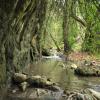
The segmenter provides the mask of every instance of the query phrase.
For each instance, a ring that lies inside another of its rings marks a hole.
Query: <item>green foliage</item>
[[[87,23],[86,28],[85,36],[83,46],[83,50],[91,53],[99,53],[100,52],[99,48],[100,50],[100,45],[99,47],[100,43],[100,40],[99,42],[100,38],[100,35],[96,33],[100,32],[100,19],[99,18],[97,6],[99,2],[96,2],[96,4],[95,4],[95,0],[93,1],[88,1],[82,0],[83,2],[83,4],[79,4],[80,6],[79,5],[81,12],[81,13],[83,17],[86,22]]]
[[[99,40],[100,36],[96,33],[100,32],[100,20],[99,18],[97,6],[98,6],[98,2],[89,0],[79,0],[73,1],[75,0],[71,1],[69,2],[71,2],[70,6],[73,6],[70,9],[68,8],[70,10],[68,18],[68,29],[66,29],[66,32],[68,32],[68,36],[66,36],[66,41],[68,41],[69,47],[73,50],[81,50],[81,49],[88,52],[95,53],[99,52],[100,38]],[[42,33],[40,37],[41,37],[40,43],[43,48],[56,48],[56,46],[53,40],[55,40],[57,44],[59,47],[63,48],[64,43],[63,31],[63,20],[64,22],[63,15],[63,10],[66,11],[65,7],[64,9],[64,6],[66,6],[64,1],[60,1],[48,0],[46,11],[45,19],[42,26],[40,32],[41,30],[41,34]],[[85,22],[86,25],[85,26],[80,22],[79,22],[75,19],[71,17],[71,14],[73,14],[78,17]],[[67,15],[67,12],[66,13]]]
[[[46,12],[46,16],[42,29],[42,31],[41,44],[43,48],[48,48],[46,49],[52,48],[56,48],[56,46],[53,40],[53,38],[56,42],[58,46],[59,44],[59,48],[62,44],[62,38],[63,40],[62,31],[63,31],[62,28],[62,17],[61,13],[58,13],[54,10],[56,9],[54,4],[53,3],[55,2],[49,1],[50,3],[49,2],[47,8]]]

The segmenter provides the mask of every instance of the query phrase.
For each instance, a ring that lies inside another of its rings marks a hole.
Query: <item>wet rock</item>
[[[77,92],[76,99],[77,100],[94,100],[94,99],[91,94],[78,93]]]
[[[99,100],[100,100],[100,92],[98,92],[92,89],[88,89],[92,94],[93,95]]]
[[[89,66],[95,66],[96,68],[96,66],[100,67],[100,62],[98,61],[92,60],[94,61],[89,61],[85,60],[84,63],[84,65]]]
[[[59,91],[59,90],[58,86],[54,86],[56,85],[52,82],[47,80],[47,78],[44,78],[40,76],[41,77],[37,76],[32,76],[28,78],[27,81],[30,85],[30,86],[42,88],[48,89],[54,91]]]
[[[54,83],[49,80],[47,79],[49,78],[38,76],[40,75],[34,76],[32,76],[28,77],[27,75],[18,73],[15,73],[13,77],[14,81],[18,83],[18,86],[22,89],[20,90],[25,91],[28,86],[36,88],[43,88],[48,89],[54,91],[59,91],[60,89],[57,85],[56,87],[56,83]]]
[[[91,95],[87,94],[84,94],[85,100],[94,100],[94,99]]]
[[[36,75],[38,76],[32,76],[27,79],[27,82],[32,85],[36,85],[41,84],[41,85],[46,84],[48,85],[49,84],[49,80],[48,82],[47,79],[43,77]]]
[[[83,94],[79,93],[77,93],[77,97],[76,95],[77,100],[85,100],[85,98]]]
[[[17,90],[15,89],[11,91],[13,92],[11,93],[16,93]]]
[[[22,82],[20,85],[21,90],[23,91],[27,90],[25,89],[30,85],[26,82]]]
[[[51,54],[49,50],[43,48],[42,51],[42,55],[45,56],[50,56]]]
[[[77,65],[75,64],[71,64],[71,68],[74,69],[78,68],[77,67]]]
[[[78,75],[85,76],[100,76],[100,68],[97,64],[93,64],[95,63],[91,61],[87,62],[85,61],[83,65],[81,65],[75,69],[75,73]]]
[[[14,73],[13,80],[14,82],[21,83],[25,81],[26,81],[27,77],[27,75],[19,73]]]
[[[68,67],[63,63],[58,66],[60,66],[64,69],[66,69]]]

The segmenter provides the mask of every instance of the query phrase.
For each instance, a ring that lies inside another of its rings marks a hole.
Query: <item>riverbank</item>
[[[75,62],[79,61],[77,62],[85,60],[90,61],[94,61],[100,64],[100,56],[98,55],[89,54],[85,52],[71,52],[68,56],[68,60],[70,60],[74,62]]]

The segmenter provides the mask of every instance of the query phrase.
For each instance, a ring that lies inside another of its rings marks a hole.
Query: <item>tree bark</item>
[[[11,73],[22,71],[24,67],[28,65],[31,62],[30,51],[32,49],[31,44],[31,40],[32,42],[33,35],[37,34],[37,41],[36,45],[39,45],[40,39],[41,30],[45,16],[47,1],[45,0],[9,0],[1,0],[0,3],[0,39],[0,60],[0,65],[6,65],[2,68],[6,70],[5,71],[11,75],[13,74]],[[2,70],[0,70],[0,73],[2,73]],[[39,49],[37,46],[38,50],[40,50],[40,46]],[[8,74],[7,76],[9,76]]]
[[[68,36],[69,32],[69,27],[70,13],[71,6],[70,2],[71,4],[70,0],[65,0],[65,2],[63,10],[63,36],[64,48],[64,52],[68,52],[69,50]]]

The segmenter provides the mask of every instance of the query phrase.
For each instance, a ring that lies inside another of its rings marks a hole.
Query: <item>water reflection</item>
[[[99,78],[89,77],[79,77],[74,75],[74,71],[71,69],[67,67],[66,69],[59,65],[65,64],[63,65],[67,66],[67,63],[63,62],[64,61],[59,61],[52,59],[42,59],[41,61],[35,62],[29,67],[31,68],[26,68],[25,72],[28,73],[30,73],[30,75],[37,75],[46,76],[48,78],[53,79],[51,80],[60,84],[60,88],[61,87],[65,89],[66,88],[70,90],[71,88],[71,90],[74,89],[81,89],[85,88],[84,89],[88,87],[92,87],[91,86],[93,87],[95,85],[99,85],[100,83],[100,82]]]

